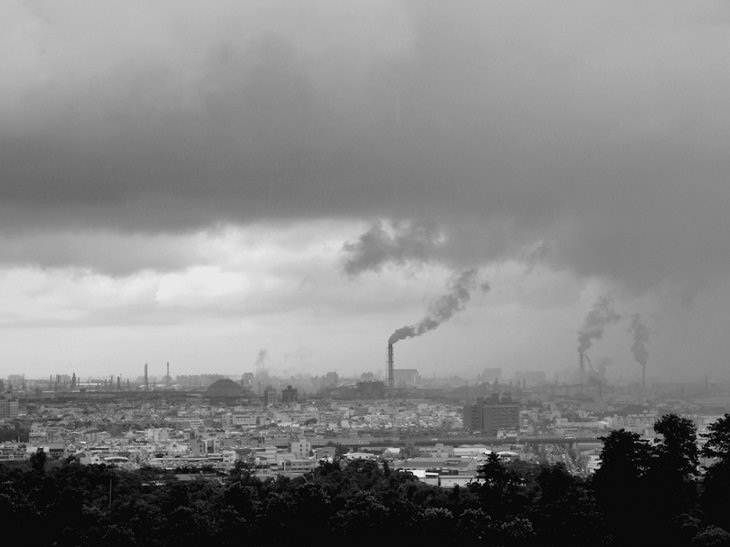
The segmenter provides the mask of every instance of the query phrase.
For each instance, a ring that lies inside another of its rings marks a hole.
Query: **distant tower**
[[[149,364],[145,363],[144,370],[144,380],[145,390],[148,390],[149,388],[148,375],[148,365]]]
[[[585,377],[585,354],[579,349],[579,374],[580,392],[583,392]]]
[[[394,365],[393,344],[388,342],[387,353],[387,376],[388,388],[393,391],[394,385]]]
[[[166,387],[169,388],[170,386],[170,365],[169,360],[166,365]]]

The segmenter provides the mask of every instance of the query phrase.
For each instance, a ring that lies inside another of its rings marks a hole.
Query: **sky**
[[[0,4],[0,373],[42,378],[52,374],[140,376],[145,362],[160,377],[168,360],[173,374],[218,373],[236,375],[263,367],[275,375],[384,373],[388,337],[401,328],[429,324],[429,328],[395,343],[396,368],[418,368],[423,376],[478,375],[484,368],[501,367],[506,378],[518,370],[575,370],[580,347],[613,378],[638,379],[637,344],[651,378],[724,380],[729,378],[730,260],[730,115],[729,4],[717,0],[567,1],[465,0],[456,4],[425,0],[155,1],[8,0]]]

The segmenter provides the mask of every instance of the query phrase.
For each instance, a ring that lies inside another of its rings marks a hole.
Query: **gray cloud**
[[[185,234],[160,234],[108,233],[88,230],[80,232],[65,232],[49,233],[42,231],[31,231],[21,234],[0,236],[0,263],[33,266],[38,265],[48,268],[66,268],[95,271],[114,276],[123,276],[137,272],[142,268],[161,272],[174,271],[194,264],[206,262],[206,258],[198,251],[191,248],[191,242],[185,239]]]
[[[724,99],[730,92],[730,74],[724,70],[728,9],[715,2],[576,2],[557,5],[479,1],[460,3],[458,9],[439,2],[365,3],[346,9],[334,2],[287,2],[255,3],[221,2],[214,9],[197,2],[118,2],[95,8],[38,2],[8,6],[0,24],[0,49],[10,62],[0,64],[0,228],[12,237],[18,232],[101,229],[128,233],[192,230],[223,222],[242,223],[322,218],[387,219],[403,226],[432,226],[414,248],[396,233],[386,237],[375,227],[349,248],[349,273],[433,254],[457,266],[501,260],[545,243],[543,260],[581,275],[607,277],[639,292],[668,281],[695,287],[725,276],[730,266],[728,199],[730,121]],[[36,259],[53,261],[53,254],[40,248]]]

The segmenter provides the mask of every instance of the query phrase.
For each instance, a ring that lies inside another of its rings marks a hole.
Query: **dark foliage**
[[[548,466],[503,462],[494,455],[479,469],[480,481],[463,488],[445,489],[424,484],[411,475],[371,461],[323,463],[313,472],[297,478],[257,479],[245,464],[238,464],[228,476],[180,482],[173,473],[146,468],[133,473],[106,466],[81,466],[73,460],[50,466],[39,452],[26,467],[0,465],[0,518],[22,532],[24,545],[184,546],[189,545],[237,545],[268,546],[287,544],[311,545],[328,543],[464,546],[488,545],[508,547],[517,546],[730,545],[727,511],[730,501],[730,464],[724,439],[728,418],[710,432],[714,440],[708,448],[718,460],[704,475],[698,474],[694,425],[682,418],[670,414],[656,423],[660,438],[652,444],[625,430],[615,431],[605,437],[600,470],[589,480],[571,475],[562,465]]]

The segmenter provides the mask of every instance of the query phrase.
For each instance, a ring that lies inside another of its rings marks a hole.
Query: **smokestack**
[[[387,349],[387,377],[388,387],[391,391],[394,387],[394,366],[393,343],[389,341]]]
[[[578,350],[579,356],[579,379],[581,393],[583,391],[585,371],[585,364],[584,353],[580,349]]]
[[[148,365],[149,364],[145,363],[144,370],[144,382],[146,392],[149,388],[148,377]]]
[[[646,390],[646,366],[648,359],[648,354],[647,345],[649,337],[649,330],[642,322],[640,314],[637,313],[632,316],[631,324],[628,331],[633,334],[633,343],[631,350],[637,363],[642,367],[642,391]]]
[[[168,387],[169,389],[170,383],[170,367],[169,360],[166,365],[167,369],[166,376],[166,387]]]

